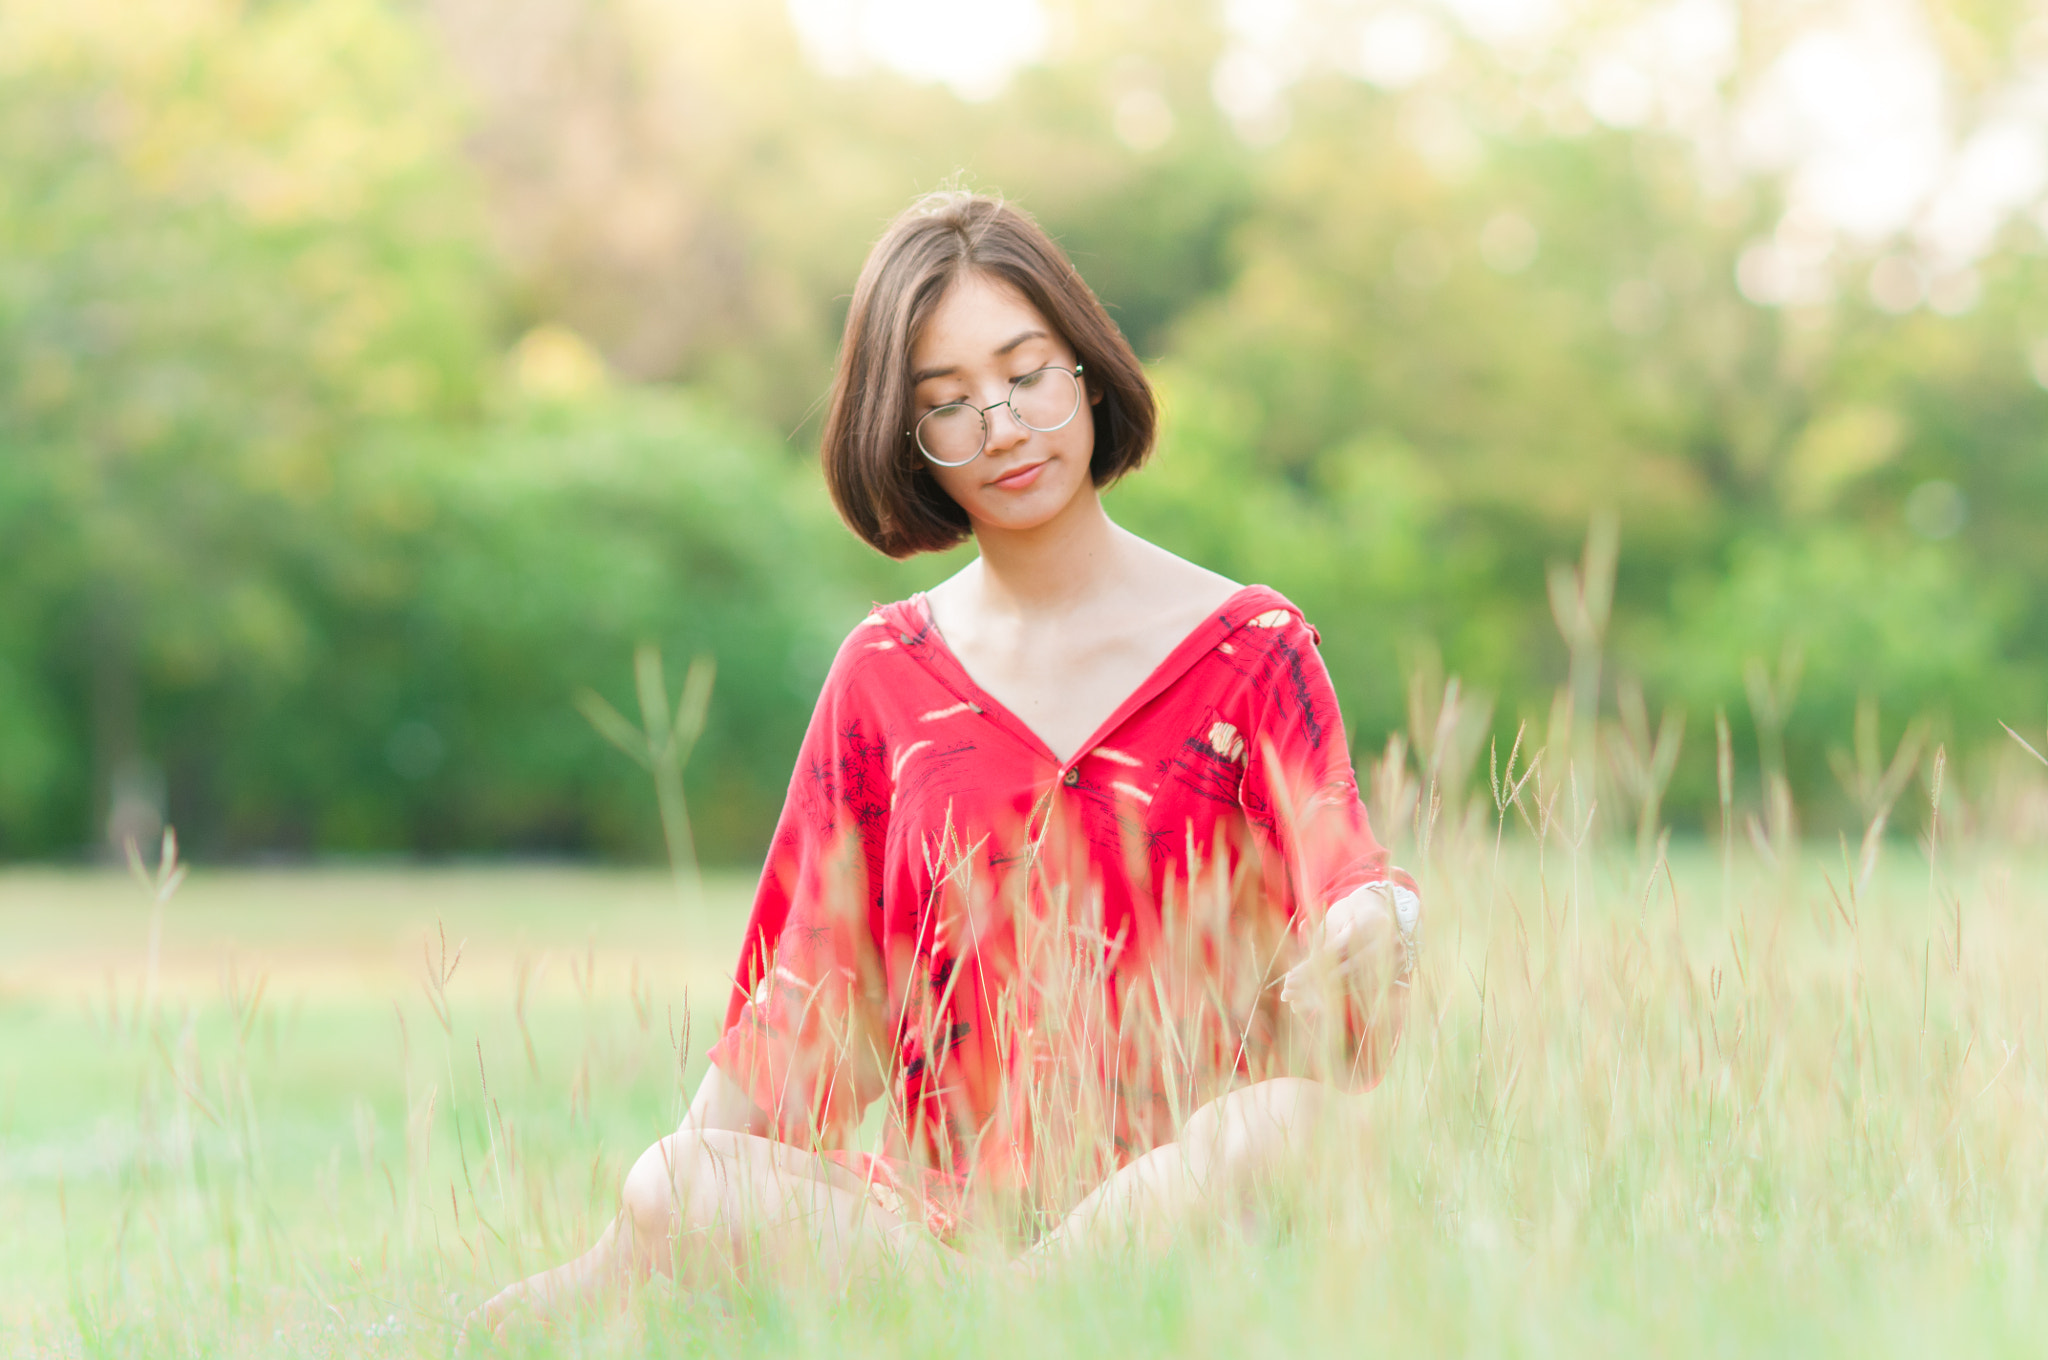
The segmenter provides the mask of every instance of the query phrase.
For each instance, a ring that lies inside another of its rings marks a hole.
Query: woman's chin
[[[970,512],[970,518],[978,529],[983,528],[1009,534],[1027,533],[1044,528],[1060,518],[1072,501],[1019,497],[997,505],[982,504]]]
[[[1023,533],[1042,528],[1060,518],[1073,507],[1082,494],[1086,483],[1085,476],[1069,483],[1043,477],[1024,490],[1010,492],[995,488],[984,488],[969,508],[969,516],[975,525],[1007,533]]]

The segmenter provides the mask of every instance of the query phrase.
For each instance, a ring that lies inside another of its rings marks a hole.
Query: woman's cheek
[[[934,470],[931,474],[934,480],[946,494],[964,509],[972,511],[974,507],[974,483],[943,470]]]

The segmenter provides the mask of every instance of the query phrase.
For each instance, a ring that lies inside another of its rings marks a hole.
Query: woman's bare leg
[[[1071,1210],[1061,1224],[1032,1250],[1038,1255],[1049,1256],[1141,1241],[1157,1241],[1193,1217],[1217,1215],[1237,1205],[1256,1187],[1310,1161],[1320,1139],[1359,1138],[1364,1134],[1363,1109],[1358,1096],[1318,1082],[1284,1077],[1241,1088],[1209,1102],[1188,1119],[1175,1143],[1156,1148],[1107,1179]]]
[[[884,1264],[930,1269],[950,1255],[921,1225],[907,1222],[875,1203],[856,1174],[798,1147],[748,1133],[685,1129],[651,1146],[628,1173],[621,1192],[619,1214],[584,1255],[508,1287],[477,1310],[471,1321],[495,1332],[519,1308],[557,1312],[619,1297],[654,1273],[696,1281],[727,1279],[759,1260],[814,1268],[835,1281]]]

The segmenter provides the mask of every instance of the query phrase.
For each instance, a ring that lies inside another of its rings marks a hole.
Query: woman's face
[[[938,406],[961,401],[983,408],[1006,401],[1015,379],[1051,365],[1073,369],[1077,357],[1040,312],[1007,283],[972,272],[959,278],[948,290],[914,342],[911,353],[913,385],[912,423]],[[1085,407],[1060,429],[1040,433],[1020,425],[1007,405],[986,412],[988,438],[981,456],[959,467],[927,466],[942,488],[963,508],[976,526],[1016,531],[1034,528],[1054,518],[1091,484],[1094,423]],[[1095,401],[1082,376],[1083,402]]]

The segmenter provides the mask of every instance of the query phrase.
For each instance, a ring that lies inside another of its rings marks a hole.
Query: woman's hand
[[[1420,903],[1413,892],[1388,880],[1362,886],[1330,906],[1309,933],[1305,957],[1283,975],[1281,999],[1301,1017],[1318,1015],[1332,996],[1365,983],[1369,988],[1383,979],[1402,986],[1412,970]]]

